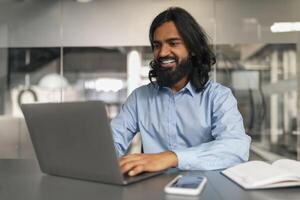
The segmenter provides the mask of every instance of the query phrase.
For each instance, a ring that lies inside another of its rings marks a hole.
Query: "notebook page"
[[[264,185],[279,182],[285,180],[295,180],[295,177],[293,177],[293,174],[289,173],[289,172],[261,161],[250,161],[230,168],[223,171],[224,174],[238,183],[248,188],[263,186]]]
[[[280,168],[290,172],[294,174],[300,178],[300,162],[298,161],[293,160],[289,159],[281,159],[276,161],[272,163],[272,165]]]

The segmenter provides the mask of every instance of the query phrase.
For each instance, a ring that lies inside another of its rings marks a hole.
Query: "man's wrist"
[[[171,151],[167,151],[163,153],[167,156],[167,158],[169,167],[177,167],[178,163],[177,155],[173,152]]]

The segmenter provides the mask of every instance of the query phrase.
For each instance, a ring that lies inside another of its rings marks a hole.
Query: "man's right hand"
[[[128,173],[129,176],[134,176],[139,174],[143,172],[152,172],[161,171],[171,167],[177,167],[177,163],[178,163],[176,154],[175,153],[170,151],[154,154],[132,154],[124,156],[120,158],[120,166],[123,174],[124,173]]]

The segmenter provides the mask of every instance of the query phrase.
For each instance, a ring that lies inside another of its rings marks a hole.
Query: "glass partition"
[[[295,159],[297,156],[297,133],[298,128],[297,123],[297,102],[296,49],[296,44],[250,44],[248,45],[217,45],[217,56],[218,60],[217,77],[217,81],[229,86],[232,90],[238,101],[239,109],[243,116],[246,132],[253,138],[253,144],[265,150],[273,152],[280,155]],[[251,54],[248,52],[252,50]],[[255,51],[253,51],[255,45]]]

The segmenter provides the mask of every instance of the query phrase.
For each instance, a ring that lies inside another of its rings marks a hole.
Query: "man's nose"
[[[161,57],[165,57],[169,55],[170,53],[170,47],[169,49],[168,45],[162,45],[160,51],[159,50],[159,55],[157,56]]]

